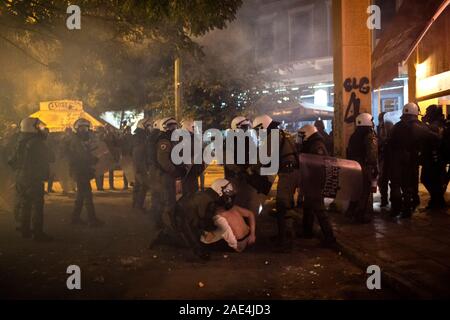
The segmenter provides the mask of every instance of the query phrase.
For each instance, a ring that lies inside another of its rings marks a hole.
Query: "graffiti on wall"
[[[361,101],[359,97],[359,94],[367,95],[370,91],[370,82],[367,77],[363,77],[358,80],[358,79],[354,77],[352,78],[347,78],[344,82],[343,86],[345,91],[351,93],[347,104],[345,113],[344,118],[345,123],[349,124],[354,123],[356,117],[360,112]]]

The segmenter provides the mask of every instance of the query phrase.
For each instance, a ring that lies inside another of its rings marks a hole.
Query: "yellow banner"
[[[81,111],[83,110],[82,101],[74,100],[57,100],[55,101],[51,101],[41,102],[40,105],[40,110],[43,111],[48,111],[46,110],[55,111]]]

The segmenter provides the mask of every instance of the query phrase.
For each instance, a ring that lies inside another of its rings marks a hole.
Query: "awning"
[[[29,116],[38,118],[45,123],[50,132],[61,132],[70,127],[73,127],[74,122],[80,118],[83,118],[91,122],[93,128],[103,127],[104,124],[84,110],[80,101],[64,100],[57,101],[44,102],[40,104],[40,110]]]
[[[386,82],[398,76],[398,65],[406,60],[421,38],[428,29],[433,18],[439,10],[447,1],[443,0],[408,0],[403,2],[391,24],[386,29],[382,34],[381,38],[372,55],[372,82],[374,88],[378,88]]]
[[[301,102],[301,103],[294,107],[288,108],[281,110],[276,110],[269,114],[274,120],[279,121],[285,121],[289,122],[294,121],[314,121],[318,119],[327,120],[332,120],[334,116],[334,109],[331,107],[324,107],[305,102]]]

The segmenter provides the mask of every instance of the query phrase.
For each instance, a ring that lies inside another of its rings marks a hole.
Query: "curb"
[[[382,270],[382,282],[392,289],[404,295],[408,299],[424,299],[428,300],[433,298],[433,294],[425,289],[420,287],[410,280],[401,275],[393,269],[388,267],[384,266]],[[349,245],[345,240],[339,239],[341,240],[337,240],[337,246],[334,248],[353,263],[365,271],[368,266],[375,264],[380,266],[386,263],[377,258],[371,257],[369,262],[365,254]]]

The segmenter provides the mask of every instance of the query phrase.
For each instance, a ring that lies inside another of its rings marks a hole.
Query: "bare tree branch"
[[[2,39],[20,51],[29,58],[39,64],[45,67],[49,68],[49,65],[48,65],[32,55],[26,51],[26,50],[19,46],[11,40],[4,36],[0,34],[0,38]]]

